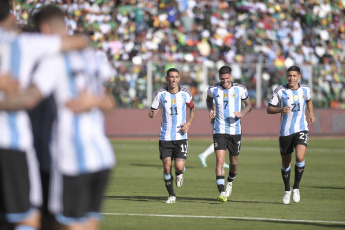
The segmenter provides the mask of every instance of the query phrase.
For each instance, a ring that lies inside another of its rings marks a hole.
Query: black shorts
[[[57,214],[56,217],[57,221],[62,224],[67,225],[74,222],[84,222],[87,218],[92,217],[96,219],[100,219],[100,214],[101,202],[108,180],[110,174],[110,170],[104,170],[98,172],[79,175],[77,176],[70,176],[64,175],[62,179],[63,181],[62,197],[63,210],[61,214]]]
[[[32,207],[30,200],[30,182],[28,165],[26,153],[21,151],[6,149],[0,149],[0,212],[0,216],[4,217],[8,222],[19,222],[25,219],[29,215],[29,211]],[[11,218],[12,215],[22,216],[22,218]]]
[[[237,135],[221,134],[214,134],[213,137],[214,145],[214,149],[217,150],[224,150],[228,149],[230,153],[230,155],[235,156],[239,155],[240,150],[241,146],[241,135]]]
[[[160,139],[159,143],[160,159],[164,159],[168,157],[170,157],[173,159],[179,158],[186,159],[187,159],[188,144],[188,140],[186,139],[182,140],[170,141],[161,141]]]
[[[308,143],[308,138],[309,132],[307,131],[301,131],[288,136],[280,136],[279,139],[280,151],[281,155],[287,155],[292,153],[297,145],[303,145],[307,147]]]

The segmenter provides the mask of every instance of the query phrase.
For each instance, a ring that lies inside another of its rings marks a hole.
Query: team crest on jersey
[[[302,95],[303,101],[305,99],[305,95],[303,93],[303,97]]]
[[[171,104],[176,104],[176,99],[172,99]]]
[[[228,98],[228,93],[224,93],[224,98]]]
[[[298,101],[298,95],[294,95],[294,101]]]
[[[236,98],[236,94],[235,93],[231,95],[233,96],[231,97]]]

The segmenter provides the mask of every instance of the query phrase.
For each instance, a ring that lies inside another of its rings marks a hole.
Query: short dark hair
[[[232,71],[231,67],[227,66],[222,66],[219,70],[219,75],[227,74],[231,74]]]
[[[58,7],[54,5],[47,5],[43,7],[35,13],[34,14],[32,18],[32,21],[35,27],[38,29],[40,25],[44,22],[52,19],[57,18],[64,20],[65,15],[63,11]]]
[[[0,21],[3,21],[9,16],[11,8],[9,0],[0,0]]]
[[[167,75],[168,77],[170,72],[175,72],[179,73],[179,71],[175,68],[169,68],[166,73],[166,77]]]
[[[298,72],[300,75],[300,68],[297,66],[292,66],[288,68],[287,71],[287,72],[294,71]]]

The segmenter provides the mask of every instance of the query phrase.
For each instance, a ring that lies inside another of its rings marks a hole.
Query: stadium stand
[[[84,32],[89,34],[94,45],[105,51],[115,67],[117,76],[110,85],[120,107],[135,108],[143,108],[148,105],[147,92],[148,62],[152,61],[153,89],[158,89],[164,80],[164,71],[168,64],[174,63],[182,72],[182,81],[192,92],[197,106],[203,107],[204,103],[202,93],[207,90],[203,84],[202,73],[207,65],[207,85],[213,84],[217,79],[217,66],[223,63],[231,63],[234,70],[234,78],[246,86],[255,105],[257,76],[256,65],[260,61],[263,93],[263,106],[266,106],[274,88],[285,80],[284,75],[286,67],[295,64],[301,66],[304,83],[311,83],[315,107],[320,108],[345,108],[345,79],[344,75],[345,41],[345,8],[343,0],[267,0],[263,1],[251,0],[244,1],[218,0],[211,1],[203,0],[121,0],[115,1],[87,0],[63,0],[58,1],[36,0],[23,1],[17,0],[15,8],[18,20],[22,24],[28,23],[32,11],[46,3],[56,3],[68,13],[67,21],[69,33]]]

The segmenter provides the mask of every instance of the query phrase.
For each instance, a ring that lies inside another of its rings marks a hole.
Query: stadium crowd
[[[147,61],[153,61],[153,89],[159,88],[164,80],[164,72],[167,63],[185,63],[181,66],[188,77],[182,77],[182,83],[188,84],[192,93],[196,96],[196,104],[201,103],[201,74],[202,68],[198,67],[205,63],[215,67],[209,71],[209,84],[213,84],[218,62],[234,64],[234,78],[246,85],[251,97],[255,99],[255,88],[256,78],[255,63],[261,62],[264,67],[263,72],[264,99],[270,98],[275,87],[281,83],[287,66],[294,64],[301,66],[304,83],[308,81],[308,72],[312,71],[314,100],[315,107],[332,108],[345,108],[345,67],[345,6],[342,0],[267,0],[263,1],[251,0],[244,1],[218,0],[211,1],[203,0],[117,0],[113,1],[89,0],[58,0],[54,1],[44,0],[16,1],[17,20],[23,24],[29,23],[30,13],[43,4],[54,2],[62,7],[68,14],[67,22],[69,34],[77,32],[88,32],[94,45],[106,52],[116,68],[117,75],[112,85],[119,107],[146,107]]]

